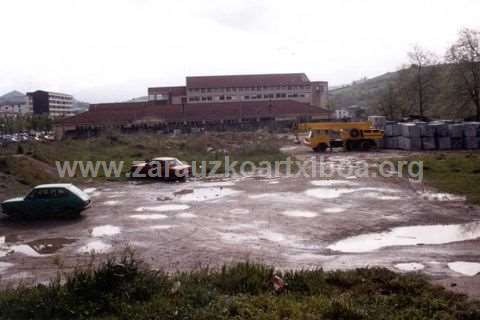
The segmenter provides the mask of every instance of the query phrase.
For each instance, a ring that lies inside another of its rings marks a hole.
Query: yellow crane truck
[[[361,150],[369,150],[377,147],[379,141],[383,139],[384,135],[383,130],[373,128],[370,122],[309,122],[305,123],[300,123],[296,124],[294,129],[298,135],[299,132],[307,132],[307,135],[304,139],[303,143],[311,148],[316,152],[323,152],[330,148],[336,148],[343,147],[346,151]]]

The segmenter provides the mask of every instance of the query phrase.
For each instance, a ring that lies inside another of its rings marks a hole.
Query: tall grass
[[[217,270],[202,269],[190,272],[170,274],[152,270],[129,255],[108,260],[96,269],[78,270],[68,277],[63,284],[58,279],[47,285],[39,285],[33,288],[21,287],[0,291],[0,318],[5,319],[473,319],[480,319],[480,303],[468,301],[466,297],[452,293],[431,285],[419,275],[400,275],[385,269],[378,268],[328,272],[322,270],[277,272],[271,267],[249,263],[242,263]],[[287,284],[287,289],[280,292],[275,291],[272,284],[272,275],[279,275]]]

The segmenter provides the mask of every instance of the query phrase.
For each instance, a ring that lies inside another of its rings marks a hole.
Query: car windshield
[[[171,159],[173,160],[169,160],[165,162],[171,167],[175,166],[179,166],[184,165],[180,160],[176,159]]]

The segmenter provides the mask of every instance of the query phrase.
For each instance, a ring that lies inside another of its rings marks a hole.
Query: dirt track
[[[443,279],[447,286],[465,271],[461,264],[447,265],[453,262],[480,262],[480,221],[480,210],[466,205],[462,200],[428,192],[419,184],[412,184],[405,179],[389,178],[334,179],[329,182],[319,182],[320,178],[284,177],[273,179],[251,177],[195,180],[184,183],[107,183],[87,187],[95,205],[85,213],[83,218],[75,221],[22,223],[0,220],[0,272],[3,284],[20,280],[42,282],[54,277],[58,270],[66,271],[91,262],[90,251],[95,249],[98,260],[105,255],[122,251],[127,246],[134,248],[145,261],[155,267],[171,270],[184,270],[207,265],[218,265],[246,259],[263,262],[282,268],[311,268],[322,267],[326,269],[349,268],[379,265],[398,271],[418,269],[436,279]],[[322,160],[332,166],[343,167],[356,166],[359,160],[389,158],[391,153],[334,153]],[[400,229],[399,234],[378,234],[344,241],[347,237],[383,232],[398,226],[454,225],[453,227]],[[287,150],[302,159],[309,159],[316,156],[303,147],[294,147]],[[478,296],[478,292],[473,289],[472,296]]]

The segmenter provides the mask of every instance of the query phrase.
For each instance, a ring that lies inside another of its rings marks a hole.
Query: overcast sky
[[[330,85],[344,84],[365,76],[372,77],[396,69],[407,61],[406,53],[413,45],[418,44],[442,55],[462,27],[480,28],[480,0],[404,0],[400,1],[380,0],[294,0],[178,0],[174,1],[142,0],[0,0],[0,94],[13,90],[27,91],[41,89],[71,93],[78,99],[90,102],[118,101],[145,95],[148,86],[183,85],[185,75],[207,75],[257,73],[305,72],[311,80],[329,81]]]

